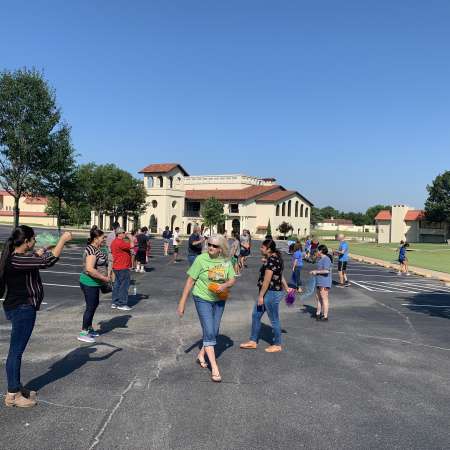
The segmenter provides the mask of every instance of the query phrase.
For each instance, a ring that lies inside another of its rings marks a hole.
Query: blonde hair
[[[227,239],[222,235],[220,234],[214,234],[208,238],[208,243],[213,242],[211,241],[217,242],[217,245],[219,245],[221,249],[222,253],[221,253],[224,258],[229,258],[229,248]]]

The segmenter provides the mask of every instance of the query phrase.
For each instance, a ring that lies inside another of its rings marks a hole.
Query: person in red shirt
[[[131,254],[134,244],[131,234],[125,233],[123,229],[119,227],[115,231],[116,237],[111,244],[111,251],[113,258],[113,269],[115,276],[115,280],[112,293],[112,303],[111,308],[128,311],[132,309],[128,305],[128,291],[130,283],[130,270],[132,262]],[[124,241],[126,236],[129,241]]]

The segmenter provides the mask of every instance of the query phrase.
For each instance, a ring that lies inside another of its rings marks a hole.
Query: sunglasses
[[[218,245],[213,244],[209,243],[208,242],[208,247],[212,247],[216,249],[220,248],[220,246]]]

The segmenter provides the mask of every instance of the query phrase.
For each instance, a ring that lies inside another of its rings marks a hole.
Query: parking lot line
[[[71,272],[57,271],[53,271],[45,269],[43,270],[46,270],[41,273],[51,273],[58,274],[75,275],[80,275],[80,273],[78,272]]]
[[[61,284],[47,283],[43,283],[43,285],[48,286],[64,287],[77,288],[79,289],[81,287],[78,285],[69,285]]]
[[[446,308],[450,309],[450,305],[427,305],[408,303],[403,303],[402,306],[422,307],[437,308]]]

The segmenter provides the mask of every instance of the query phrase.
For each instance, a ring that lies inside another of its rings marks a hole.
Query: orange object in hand
[[[229,293],[228,289],[222,290],[224,291],[219,291],[219,287],[222,286],[218,283],[211,283],[208,285],[208,289],[212,292],[215,293],[220,300],[227,300],[229,295]]]

